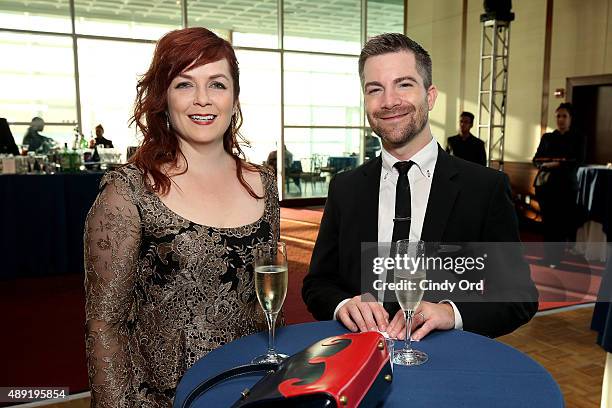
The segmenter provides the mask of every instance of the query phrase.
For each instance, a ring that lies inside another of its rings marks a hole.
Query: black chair
[[[301,193],[301,176],[303,171],[301,161],[297,160],[292,162],[290,167],[286,171],[285,179],[286,179],[287,192],[289,192],[290,180],[297,186],[299,193]]]

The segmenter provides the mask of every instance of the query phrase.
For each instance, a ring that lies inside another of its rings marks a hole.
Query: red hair
[[[225,40],[203,27],[193,27],[169,32],[158,41],[150,67],[137,83],[137,93],[133,115],[129,123],[135,123],[144,136],[142,143],[129,161],[137,166],[145,174],[145,183],[150,190],[163,195],[167,194],[170,188],[171,181],[167,174],[161,171],[161,167],[166,164],[176,166],[180,154],[185,159],[180,149],[178,139],[173,129],[168,125],[167,102],[167,91],[173,79],[186,70],[224,59],[228,62],[233,83],[234,97],[236,108],[229,125],[223,136],[223,148],[236,161],[236,176],[252,197],[260,198],[246,181],[242,173],[243,167],[252,170],[258,170],[259,166],[244,163],[245,156],[239,145],[239,129],[242,124],[242,114],[238,98],[240,90],[238,61],[231,45]],[[181,174],[186,173],[187,167]]]

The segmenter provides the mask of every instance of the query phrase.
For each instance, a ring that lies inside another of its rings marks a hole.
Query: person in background
[[[364,157],[364,161],[366,161],[375,158],[381,149],[381,144],[379,139],[376,135],[375,137],[370,130],[368,130],[365,137]]]
[[[103,125],[99,124],[95,127],[95,131],[96,137],[90,141],[90,148],[93,148],[99,145],[101,145],[105,148],[112,148],[114,147],[112,141],[104,137],[104,130]]]
[[[556,118],[557,128],[552,132],[543,134],[532,162],[538,169],[534,184],[537,199],[540,207],[544,233],[544,241],[558,243],[545,245],[544,263],[555,268],[563,257],[564,243],[575,241],[577,218],[576,198],[578,187],[576,173],[577,169],[585,160],[585,147],[583,137],[572,127],[573,109],[571,103],[560,103],[556,111]]]
[[[0,154],[11,154],[16,156],[19,155],[19,151],[12,134],[7,120],[4,118],[0,118]]]
[[[459,125],[459,134],[448,138],[446,152],[462,159],[486,166],[486,158],[485,145],[483,141],[471,134],[470,130],[473,126],[474,116],[471,112],[463,112],[460,114]]]
[[[39,117],[34,117],[31,121],[31,123],[23,139],[22,144],[28,146],[28,151],[31,151],[46,154],[54,146],[54,142],[51,138],[41,135],[40,132],[44,130],[45,123],[43,119]]]
[[[267,326],[255,293],[252,249],[257,243],[275,245],[279,237],[279,204],[274,173],[265,167],[246,162],[239,143],[239,130],[242,123],[238,61],[230,44],[205,28],[195,27],[169,32],[158,41],[150,67],[138,83],[133,121],[142,133],[143,141],[127,165],[106,174],[101,183],[101,190],[87,217],[84,240],[85,247],[87,355],[93,407],[171,407],[177,384],[187,369],[212,350],[239,337],[262,331]]]
[[[269,154],[266,160],[266,165],[273,169],[276,174],[277,170],[277,150],[272,150]],[[287,171],[291,168],[293,161],[293,155],[287,148],[284,144],[284,158],[285,168]]]
[[[287,189],[289,189],[289,180],[293,180],[294,183],[298,189],[299,192],[301,192],[301,177],[302,169],[300,161],[293,161],[293,155],[287,148],[284,144],[284,152],[285,174],[287,185]],[[277,173],[277,150],[272,150],[269,154],[266,160],[265,165],[272,169],[276,175]]]

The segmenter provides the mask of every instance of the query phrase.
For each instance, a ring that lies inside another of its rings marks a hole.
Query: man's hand
[[[447,330],[455,328],[454,314],[452,306],[447,303],[432,303],[423,301],[416,310],[412,320],[412,339],[417,341],[423,338],[433,330]],[[387,332],[391,338],[396,338],[400,340],[404,340],[406,335],[405,330],[405,320],[403,311],[399,310],[389,325]]]
[[[343,305],[338,311],[336,315],[336,319],[342,322],[347,328],[353,332],[359,331],[364,332],[373,330],[385,331],[389,323],[389,315],[382,305],[375,300],[370,294],[364,294],[355,296]]]

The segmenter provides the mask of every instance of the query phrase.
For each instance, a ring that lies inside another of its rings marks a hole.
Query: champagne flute
[[[394,274],[395,292],[399,303],[404,313],[406,325],[406,337],[403,349],[394,350],[393,360],[394,364],[410,366],[419,365],[425,363],[428,359],[428,355],[420,350],[413,349],[411,343],[411,331],[414,312],[420,303],[424,293],[424,289],[421,285],[426,278],[425,251],[425,246],[423,241],[417,241],[401,240],[396,243],[397,247],[397,254],[401,256],[407,255],[408,264],[395,269]]]
[[[252,363],[280,363],[287,355],[278,353],[275,348],[275,326],[277,317],[282,307],[286,296],[288,281],[288,268],[286,250],[286,246],[284,242],[278,242],[276,243],[261,243],[256,245],[254,249],[254,263],[255,289],[258,300],[264,312],[268,326],[268,349],[266,354],[257,357],[252,360]]]

